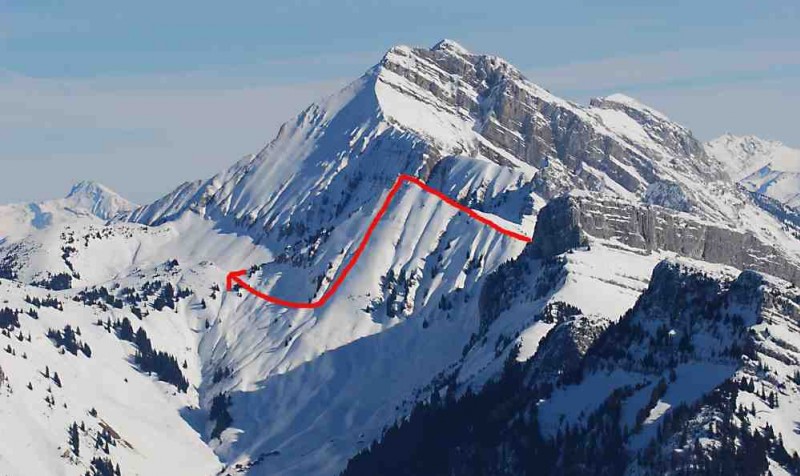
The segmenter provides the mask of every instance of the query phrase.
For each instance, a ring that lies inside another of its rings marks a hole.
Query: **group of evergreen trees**
[[[91,461],[90,468],[85,474],[87,476],[121,476],[121,472],[119,464],[114,465],[113,461],[109,458],[105,457],[93,457]],[[83,422],[79,425],[74,421],[68,428],[68,446],[75,457],[79,457],[81,453],[80,444],[80,432],[86,433],[86,429]],[[95,448],[104,449],[105,453],[109,454],[108,445],[109,438],[113,442],[108,434],[105,428],[102,433],[98,431]]]
[[[183,374],[180,366],[176,358],[166,352],[155,350],[144,328],[140,327],[134,334],[130,320],[124,317],[117,330],[117,334],[120,339],[131,342],[136,346],[137,351],[134,357],[134,361],[143,372],[150,372],[155,373],[160,380],[176,386],[179,391],[186,392],[188,388],[188,382]]]
[[[9,253],[0,260],[0,278],[10,280],[17,280],[17,275],[16,268],[17,268],[13,253]]]
[[[79,341],[77,337],[81,335],[80,328],[73,330],[70,324],[66,324],[63,331],[51,329],[48,329],[47,333],[47,337],[51,339],[56,347],[62,347],[67,351],[76,356],[80,350],[85,356],[89,358],[93,355],[90,347],[87,343]]]
[[[776,408],[778,405],[778,395],[774,390],[768,391],[766,389],[763,385],[757,389],[754,380],[746,377],[737,382],[739,390],[748,392],[759,397],[764,402],[771,408]]]
[[[86,471],[86,476],[121,476],[121,471],[118,463],[116,465],[108,458],[96,457],[92,459],[90,471]]]
[[[18,316],[20,312],[6,307],[1,309],[0,310],[0,329],[4,329],[9,330],[20,327]]]
[[[457,399],[451,391],[442,396],[434,390],[429,402],[419,402],[412,410],[408,418],[400,421],[385,431],[381,439],[349,461],[343,476],[378,475],[387,476],[436,475],[549,474],[556,463],[557,455],[555,447],[540,436],[534,408],[528,419],[517,418],[536,398],[537,392],[525,386],[522,365],[510,361],[499,380],[487,383],[477,394],[470,391]]]
[[[57,291],[69,289],[72,287],[72,275],[65,273],[57,273],[59,274],[52,275],[48,274],[48,277],[40,280],[31,282],[31,285]]]
[[[737,407],[736,403],[741,384],[728,380],[712,392],[693,405],[681,404],[665,415],[654,440],[639,455],[637,463],[657,473],[701,475],[709,474],[759,476],[766,474],[769,470],[768,457],[779,463],[793,474],[800,474],[800,457],[795,453],[790,455],[785,448],[781,437],[777,436],[770,424],[760,429],[752,427],[746,417],[747,411]],[[701,444],[697,434],[713,440],[714,444]],[[666,453],[662,449],[665,445],[668,449],[674,445],[679,451]],[[700,410],[706,418],[696,419]]]
[[[79,429],[77,423],[73,421],[73,424],[69,426],[68,431],[68,444],[70,448],[75,456],[80,456],[80,446]]]
[[[469,274],[475,271],[483,268],[485,259],[484,254],[479,254],[473,257],[468,251],[467,262],[463,271],[465,274]]]
[[[49,307],[63,312],[63,305],[61,301],[54,297],[48,295],[47,297],[40,299],[36,297],[32,297],[27,294],[24,301],[38,308],[45,307]]]
[[[401,269],[399,273],[395,274],[393,269],[389,269],[386,276],[382,278],[382,286],[385,299],[387,316],[391,318],[404,316],[411,305],[409,298],[410,288],[416,284],[417,280],[416,272],[413,271],[407,274],[405,269]]]
[[[229,427],[232,422],[232,418],[228,410],[231,405],[231,398],[222,392],[213,398],[208,420],[214,421],[215,424],[211,434],[211,439],[219,437],[224,430]]]
[[[156,296],[152,304],[153,308],[160,311],[166,307],[174,310],[178,301],[191,295],[192,291],[187,288],[175,288],[170,282],[164,283],[156,280],[143,283],[141,293],[130,287],[122,288],[119,292],[120,298],[103,286],[89,289],[80,292],[74,299],[88,305],[95,305],[106,311],[109,306],[118,309],[122,309],[126,303],[132,305],[132,311],[138,318],[146,316],[137,305],[146,301],[151,296]]]
[[[109,430],[108,426],[101,424],[103,430],[96,433],[95,442],[95,449],[101,450],[106,454],[110,454],[110,446],[116,446],[116,440]]]
[[[532,302],[543,297],[557,286],[564,276],[566,260],[562,257],[549,258],[537,261],[541,267],[534,285],[524,278],[531,274],[534,261],[526,252],[517,257],[502,264],[492,273],[488,275],[479,297],[480,317],[480,327],[478,333],[481,337],[485,334],[492,322],[515,303]]]
[[[160,294],[156,298],[153,303],[153,308],[157,310],[157,311],[161,311],[164,307],[175,308],[175,292],[172,284],[168,282],[162,289]]]
[[[49,367],[50,366],[46,366],[44,372],[42,373],[45,378],[50,379],[51,379],[54,384],[58,387],[60,388],[62,387],[62,383],[60,378],[57,372],[55,371],[51,374]],[[30,387],[29,385],[29,389],[33,389]],[[50,392],[50,390],[47,391]]]
[[[118,298],[104,286],[101,286],[80,291],[73,299],[82,302],[88,306],[95,305],[99,307],[103,310],[108,310],[108,306],[118,309],[122,309],[124,304],[122,300]]]
[[[62,253],[61,256],[62,260],[65,264],[70,270],[71,272],[75,273],[74,267],[70,260],[71,255],[79,251],[75,247],[70,245],[74,242],[74,238],[69,238],[73,240],[70,244],[62,246],[61,249]],[[64,238],[62,235],[62,239]]]
[[[231,367],[225,366],[216,368],[212,377],[212,383],[217,383],[230,376],[232,373]]]
[[[559,323],[567,321],[569,319],[582,314],[582,311],[578,307],[562,301],[555,301],[547,304],[540,314],[537,316],[537,320],[549,323]]]

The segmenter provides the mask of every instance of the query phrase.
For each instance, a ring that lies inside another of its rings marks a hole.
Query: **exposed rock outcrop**
[[[800,270],[797,263],[774,246],[763,242],[753,234],[701,221],[685,214],[677,213],[661,207],[641,205],[605,197],[593,197],[578,195],[568,195],[552,200],[540,212],[530,250],[537,256],[548,257],[588,244],[590,237],[617,241],[627,246],[647,251],[670,251],[686,257],[772,274],[796,284],[800,283]]]

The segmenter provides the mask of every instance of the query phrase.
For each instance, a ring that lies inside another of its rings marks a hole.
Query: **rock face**
[[[644,199],[645,203],[684,212],[691,212],[693,208],[692,202],[686,195],[684,190],[677,183],[664,180],[659,180],[651,184],[646,191]]]
[[[387,54],[380,66],[419,87],[437,107],[466,119],[474,124],[473,129],[483,139],[472,144],[479,152],[502,164],[509,164],[509,156],[537,167],[537,192],[548,198],[572,189],[601,190],[608,188],[609,179],[631,194],[641,194],[664,173],[678,172],[698,177],[702,180],[718,180],[724,177],[719,165],[707,156],[701,143],[695,139],[689,130],[672,122],[662,114],[621,95],[593,100],[589,108],[569,102],[530,82],[513,66],[498,57],[470,53],[453,42],[445,40],[431,49],[396,47]],[[629,136],[631,129],[637,132]]]
[[[660,375],[677,362],[689,360],[703,361],[710,355],[720,359],[735,360],[742,355],[729,351],[730,346],[745,347],[747,339],[746,328],[757,324],[760,307],[761,287],[765,280],[757,273],[747,270],[730,282],[707,274],[679,261],[664,260],[654,268],[649,286],[626,317],[595,342],[589,356],[590,364],[586,366],[594,370],[603,367],[603,360],[616,359],[615,367],[646,374],[650,373]],[[653,333],[654,347],[641,343],[639,334],[630,330],[640,326],[647,333]],[[700,345],[690,345],[695,341],[699,343],[706,335],[725,336],[713,342],[704,342]],[[743,319],[732,325],[723,318],[735,313]],[[668,330],[667,334],[657,336],[659,327]]]
[[[564,375],[568,375],[578,370],[584,356],[596,340],[609,326],[611,322],[602,318],[590,317],[577,314],[561,320],[545,337],[540,344],[536,353],[529,363],[528,378],[530,385],[539,385],[547,383],[557,383]]]
[[[557,255],[578,247],[588,245],[588,240],[582,226],[580,203],[568,196],[552,199],[539,213],[533,238],[530,248],[536,257],[548,257]]]
[[[800,283],[800,270],[796,262],[772,245],[763,242],[751,233],[734,230],[703,222],[688,215],[676,213],[660,207],[639,205],[615,199],[574,195],[568,195],[552,200],[540,212],[531,246],[535,256],[548,257],[588,244],[590,237],[608,240],[615,240],[625,245],[645,251],[670,251],[690,258],[768,273],[796,284]]]

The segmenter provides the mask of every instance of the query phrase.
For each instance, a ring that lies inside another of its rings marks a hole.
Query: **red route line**
[[[418,178],[407,174],[400,174],[389,191],[384,201],[369,225],[359,245],[348,262],[319,300],[308,302],[288,301],[259,291],[251,286],[240,277],[246,274],[246,270],[233,271],[228,273],[226,277],[226,287],[228,291],[232,290],[235,283],[252,294],[268,302],[288,308],[305,309],[311,309],[323,306],[335,293],[359,259],[379,222],[386,213],[392,200],[405,182],[416,185],[424,191],[435,196],[449,205],[468,215],[475,220],[494,229],[504,235],[523,242],[531,242],[532,238],[506,228],[488,219],[469,207],[465,206],[426,184]]]

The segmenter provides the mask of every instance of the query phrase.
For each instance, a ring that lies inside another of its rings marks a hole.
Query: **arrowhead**
[[[235,281],[239,281],[240,277],[246,274],[247,270],[241,269],[243,270],[233,271],[229,272],[226,277],[226,290],[231,291],[233,287]]]

